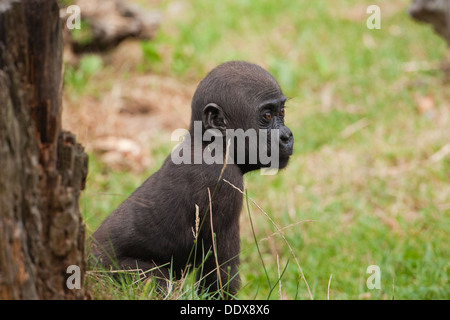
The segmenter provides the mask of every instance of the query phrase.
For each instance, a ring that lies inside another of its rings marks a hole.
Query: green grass
[[[213,1],[195,0],[181,14],[167,18],[156,38],[150,43],[143,43],[144,64],[152,63],[151,70],[189,82],[197,82],[210,69],[221,62],[233,59],[243,59],[259,63],[273,73],[290,99],[286,120],[295,135],[295,152],[288,168],[274,176],[260,176],[256,171],[245,178],[249,195],[282,228],[294,224],[283,232],[292,247],[315,299],[362,299],[449,299],[450,205],[450,158],[448,154],[434,163],[430,158],[450,142],[450,85],[442,82],[443,76],[439,70],[406,72],[403,64],[410,61],[440,62],[447,50],[444,41],[436,36],[429,26],[417,24],[404,12],[410,1]],[[258,208],[250,203],[249,208],[254,226],[253,233],[245,207],[241,219],[241,269],[242,288],[237,297],[241,299],[308,299],[309,295],[296,263],[285,242]],[[81,208],[89,233],[150,174],[158,169],[171,147],[169,132],[166,146],[151,150],[156,156],[151,167],[143,174],[110,171],[91,155],[87,188],[81,200]],[[150,289],[138,284],[115,288],[106,280],[93,287],[94,298],[157,298]],[[99,63],[90,59],[78,70],[66,70],[66,86],[80,94],[90,94],[84,87]],[[371,4],[380,4],[382,29],[367,30],[365,8]],[[381,289],[368,289],[366,268],[377,264],[381,270]],[[433,97],[433,116],[418,112],[417,95]],[[194,281],[184,283],[185,298],[197,298],[189,288]],[[162,4],[160,10],[169,11],[171,4]],[[281,272],[281,297],[277,281]],[[362,13],[350,15],[359,8]],[[114,293],[101,294],[111,289]]]

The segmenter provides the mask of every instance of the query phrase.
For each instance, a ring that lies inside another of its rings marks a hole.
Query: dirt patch
[[[191,110],[190,105],[196,84],[184,84],[170,77],[133,71],[135,64],[141,61],[137,41],[125,43],[118,48],[116,52],[107,57],[103,57],[106,67],[97,73],[91,82],[95,89],[95,93],[83,95],[76,98],[71,97],[69,92],[63,92],[64,111],[62,115],[64,128],[77,134],[78,138],[89,152],[93,152],[99,155],[104,163],[114,169],[133,170],[139,172],[146,168],[149,164],[151,159],[150,148],[152,138],[163,132],[170,132],[178,128],[187,128],[190,120]],[[111,86],[97,85],[98,82],[112,82]],[[122,77],[125,72],[128,77]]]

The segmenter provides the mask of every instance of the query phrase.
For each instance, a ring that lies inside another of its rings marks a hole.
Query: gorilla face
[[[281,169],[287,166],[289,158],[293,152],[293,144],[294,140],[291,130],[284,124],[286,98],[276,80],[267,71],[256,65],[244,62],[233,61],[221,65],[212,70],[202,81],[199,85],[192,102],[192,122],[199,120],[203,122],[204,130],[214,129],[222,132],[224,137],[232,139],[232,160],[239,165],[243,173],[250,171],[268,167]],[[221,142],[225,147],[227,142]]]

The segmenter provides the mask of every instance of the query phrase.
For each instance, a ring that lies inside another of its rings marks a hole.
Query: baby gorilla
[[[93,234],[92,253],[101,265],[118,269],[135,269],[152,270],[149,274],[156,278],[162,287],[168,278],[180,278],[187,266],[201,266],[197,275],[201,290],[219,294],[221,298],[232,298],[240,287],[238,271],[240,246],[239,233],[239,216],[242,208],[243,194],[235,188],[243,189],[243,174],[253,170],[269,167],[268,161],[263,161],[260,153],[262,140],[264,149],[273,159],[277,169],[285,168],[293,151],[293,136],[289,128],[284,125],[284,106],[286,99],[277,81],[263,68],[247,62],[233,61],[222,64],[215,68],[200,82],[192,101],[192,114],[189,135],[193,137],[195,128],[201,128],[202,138],[206,131],[214,131],[215,147],[214,158],[222,160],[206,163],[204,158],[195,158],[197,154],[204,155],[210,149],[211,139],[199,143],[192,139],[185,139],[173,152],[190,160],[177,165],[170,155],[159,170],[152,175],[107,218]],[[227,154],[227,135],[234,130],[249,133],[249,129],[258,131],[257,140],[246,143],[250,134],[241,139],[234,135],[232,146],[228,150],[228,159],[224,165]],[[196,205],[200,220],[196,231]],[[277,152],[272,155],[273,145]]]

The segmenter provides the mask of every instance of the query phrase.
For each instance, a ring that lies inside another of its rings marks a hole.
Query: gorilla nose
[[[281,144],[284,148],[288,150],[292,150],[293,146],[293,142],[294,140],[293,135],[290,129],[286,127],[281,131],[280,140],[281,140]]]

